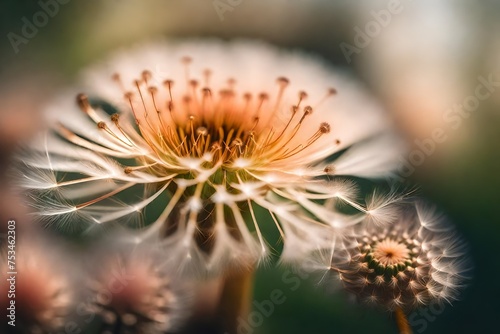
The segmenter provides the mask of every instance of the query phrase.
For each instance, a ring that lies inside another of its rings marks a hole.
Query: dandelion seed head
[[[418,202],[396,202],[395,205],[401,206],[398,220],[389,225],[365,224],[356,226],[358,243],[341,243],[341,248],[348,256],[337,250],[331,257],[332,271],[342,273],[344,288],[355,295],[360,301],[373,302],[376,295],[376,304],[390,311],[400,307],[408,311],[433,301],[448,303],[457,299],[460,289],[468,278],[469,268],[462,241],[448,228],[442,216],[438,219],[430,214],[428,210],[435,210]],[[420,219],[423,215],[433,217],[433,230],[423,229]],[[452,256],[443,256],[444,251],[450,248],[456,249]]]
[[[99,65],[86,71],[86,79],[79,90],[66,93],[49,108],[53,127],[31,147],[40,156],[35,160],[22,156],[27,169],[23,186],[31,190],[40,188],[59,195],[48,195],[50,205],[37,207],[37,211],[51,223],[70,217],[84,218],[85,229],[92,229],[92,224],[122,224],[142,228],[140,238],[160,237],[179,268],[219,268],[236,265],[233,260],[255,262],[270,254],[262,230],[263,224],[274,224],[286,244],[285,252],[291,259],[330,242],[330,234],[362,221],[357,217],[351,218],[337,214],[333,201],[340,200],[365,213],[354,197],[355,185],[343,180],[348,176],[378,177],[395,168],[393,150],[386,150],[387,141],[379,140],[377,135],[388,130],[388,123],[378,105],[352,80],[337,73],[313,57],[283,51],[255,42],[192,41],[159,43],[116,54],[104,65]],[[146,208],[161,207],[161,211],[154,219],[144,215]],[[268,211],[271,219],[261,219],[254,213],[258,210]],[[384,209],[379,205],[378,211],[383,217]],[[226,253],[248,255],[230,257]],[[183,240],[190,240],[186,247]]]

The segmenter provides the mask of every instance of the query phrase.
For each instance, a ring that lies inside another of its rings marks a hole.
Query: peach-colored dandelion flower
[[[49,109],[54,119],[52,131],[41,137],[23,161],[28,168],[24,173],[22,184],[33,191],[38,213],[49,222],[65,228],[84,230],[102,224],[117,223],[147,227],[137,238],[160,236],[169,250],[169,259],[181,259],[180,268],[192,267],[213,269],[230,264],[248,263],[268,256],[269,249],[261,230],[264,224],[276,225],[284,241],[284,258],[293,259],[329,242],[331,233],[356,222],[337,213],[333,206],[323,207],[323,202],[339,199],[360,208],[350,197],[352,188],[342,177],[383,177],[393,168],[397,150],[393,142],[375,136],[387,130],[387,122],[376,103],[363,92],[359,85],[332,70],[317,59],[294,52],[286,52],[256,42],[193,41],[147,45],[117,54],[110,61],[89,70],[82,87],[67,92]],[[143,215],[148,207],[160,208],[158,214]],[[256,214],[256,210],[269,212],[265,219]]]

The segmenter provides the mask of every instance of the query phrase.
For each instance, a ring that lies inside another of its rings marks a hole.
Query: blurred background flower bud
[[[98,315],[99,319],[96,326],[101,328],[103,333],[160,333],[169,332],[177,329],[189,315],[190,296],[185,282],[181,282],[175,274],[175,268],[166,268],[163,264],[162,255],[159,245],[138,245],[133,247],[108,241],[107,245],[98,245],[89,258],[87,285],[90,295],[89,311]]]

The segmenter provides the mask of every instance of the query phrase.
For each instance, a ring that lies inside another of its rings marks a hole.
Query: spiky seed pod
[[[380,177],[394,166],[398,151],[388,139],[366,140],[387,130],[387,123],[377,105],[352,81],[335,73],[317,60],[295,53],[287,53],[259,43],[242,42],[229,44],[197,41],[144,46],[115,56],[105,65],[89,70],[82,94],[68,92],[49,109],[54,119],[52,131],[38,140],[23,160],[27,168],[21,180],[22,185],[32,190],[36,209],[47,223],[70,229],[84,229],[115,222],[142,227],[145,223],[151,227],[138,238],[161,234],[169,251],[169,259],[180,260],[179,268],[216,269],[230,265],[249,264],[270,254],[261,230],[263,224],[275,224],[285,242],[284,258],[293,259],[326,243],[333,228],[338,229],[353,223],[353,219],[345,221],[331,205],[328,209],[317,203],[338,198],[358,208],[351,200],[352,187],[338,180],[340,176]],[[161,208],[161,213],[144,221],[143,211],[149,207]],[[258,220],[254,212],[258,207],[270,213],[266,220]],[[336,159],[327,163],[324,159],[335,154]],[[339,85],[339,93],[334,89],[330,85]]]
[[[142,248],[129,251],[122,249],[112,249],[108,248],[106,254],[99,256],[100,265],[89,273],[89,287],[93,296],[90,311],[99,315],[103,324],[103,333],[142,333],[146,334],[162,333],[175,329],[188,314],[188,295],[184,285],[164,267],[157,251]]]
[[[40,240],[40,236],[35,237],[23,234],[23,239],[19,239],[13,247],[4,240],[0,240],[0,290],[2,294],[0,301],[1,310],[5,310],[11,306],[11,301],[15,302],[15,326],[7,325],[8,318],[2,320],[2,325],[8,332],[38,334],[53,333],[64,328],[65,322],[71,316],[76,300],[75,280],[71,275],[73,271],[67,262],[57,253],[62,250],[51,243],[52,248],[48,249],[49,242],[45,240]]]
[[[401,203],[398,209],[400,219],[392,224],[361,224],[357,230],[357,235],[336,246],[340,248],[332,254],[331,265],[332,273],[339,278],[346,290],[354,294],[359,300],[379,306],[389,311],[400,309],[407,312],[417,307],[427,305],[432,302],[443,303],[450,303],[458,298],[459,291],[468,277],[470,263],[466,256],[463,243],[443,217],[436,214],[435,208],[419,203]]]

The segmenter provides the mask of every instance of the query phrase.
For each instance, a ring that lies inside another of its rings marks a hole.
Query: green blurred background
[[[469,244],[474,264],[474,278],[458,302],[442,311],[430,310],[428,320],[422,312],[412,316],[415,333],[498,333],[497,317],[500,313],[500,284],[500,270],[495,253],[500,235],[500,222],[498,210],[500,179],[500,91],[495,91],[454,130],[443,122],[443,113],[455,103],[460,103],[473,92],[479,76],[496,75],[500,80],[500,2],[495,0],[476,2],[462,0],[400,1],[401,11],[364,47],[347,61],[341,46],[343,42],[353,45],[357,27],[364,29],[377,12],[388,8],[390,1],[264,0],[228,1],[234,5],[220,17],[212,0],[104,0],[100,1],[62,0],[57,13],[32,37],[13,47],[11,32],[22,35],[23,18],[30,20],[42,9],[38,1],[2,0],[0,4],[0,99],[0,142],[2,167],[6,165],[14,143],[26,138],[36,127],[28,116],[54,94],[74,80],[79,70],[115,48],[158,37],[184,37],[257,38],[282,46],[319,54],[332,64],[350,72],[364,82],[385,105],[410,145],[430,137],[434,128],[443,128],[448,137],[404,182],[419,184],[424,195],[447,212]],[[280,289],[286,297],[253,333],[392,333],[396,330],[390,315],[360,307],[341,294],[317,289],[317,278],[302,278],[284,268],[271,266],[258,270],[254,297],[257,304],[268,298],[273,290]]]

